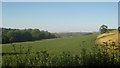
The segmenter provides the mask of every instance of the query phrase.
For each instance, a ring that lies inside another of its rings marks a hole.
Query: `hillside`
[[[73,36],[86,35],[94,34],[91,32],[60,32],[56,33],[52,33],[56,35],[54,36],[61,37],[68,37]]]
[[[113,43],[117,46],[115,47],[119,47],[120,45],[120,39],[119,41],[120,37],[120,32],[119,34],[117,30],[114,30],[107,33],[104,33],[97,36],[96,41],[97,44],[104,45],[106,43],[109,45],[113,45]],[[108,45],[108,47],[109,47],[109,46]]]
[[[104,52],[104,49],[102,49],[100,50],[95,44],[95,40],[99,33],[93,33],[89,35],[83,35],[67,37],[58,38],[52,39],[48,39],[36,41],[26,42],[21,42],[9,44],[3,44],[2,47],[2,60],[3,66],[7,66],[10,65],[14,66],[19,65],[19,66],[24,65],[36,65],[40,66],[44,65],[49,66],[62,66],[60,65],[66,66],[70,65],[75,66],[82,65],[80,66],[89,65],[104,65],[114,65],[110,63],[112,63],[114,59],[114,57],[112,61],[111,62],[111,57],[109,57],[106,53],[102,53]],[[118,60],[117,63],[119,63],[119,60],[117,59],[115,59],[115,61]],[[114,56],[117,57],[119,56],[119,52],[118,51],[118,56]],[[103,37],[101,36],[102,37],[97,37],[99,38]],[[109,60],[110,62],[108,62]],[[103,60],[104,59],[106,60]]]
[[[119,34],[117,30],[114,30],[108,33],[101,34],[97,36],[97,43],[101,43],[100,44],[103,42],[108,42],[109,41],[116,42],[117,45],[119,41],[120,43],[119,37],[120,39],[120,32]]]
[[[52,39],[43,40],[30,42],[26,42],[14,43],[11,45],[12,44],[5,44],[1,45],[3,46],[3,53],[9,53],[14,52],[13,46],[12,45],[15,45],[16,49],[17,47],[17,52],[21,51],[20,50],[20,46],[21,44],[23,48],[24,46],[24,50],[23,50],[25,53],[29,46],[33,47],[31,49],[31,52],[37,52],[42,50],[46,50],[52,54],[56,54],[61,52],[64,51],[69,51],[74,54],[79,54],[81,49],[84,48],[85,48],[90,52],[92,51],[95,41],[95,39],[98,34],[99,33],[94,33],[90,35],[81,35],[73,37],[67,37]]]

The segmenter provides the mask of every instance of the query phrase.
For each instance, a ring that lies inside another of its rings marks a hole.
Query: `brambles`
[[[120,62],[119,58],[120,54],[120,49],[119,51],[118,47],[115,42],[107,41],[109,42],[103,42],[103,45],[100,46],[100,48],[105,56],[107,55],[110,59],[108,60],[110,61],[111,65],[116,65],[116,64],[120,65],[118,63]],[[107,58],[106,57],[106,59],[107,59]]]

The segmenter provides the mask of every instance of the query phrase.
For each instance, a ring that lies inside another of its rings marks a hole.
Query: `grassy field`
[[[93,34],[85,35],[78,35],[66,37],[52,39],[48,39],[36,41],[26,42],[20,42],[9,44],[3,44],[2,47],[2,54],[3,54],[2,58],[3,66],[9,65],[10,66],[15,66],[22,65],[34,66],[38,65],[47,66],[69,66],[74,65],[72,66],[81,65],[109,65],[114,64],[115,61],[108,56],[107,55],[109,54],[102,52],[104,53],[100,53],[101,51],[100,50],[95,43],[96,37],[100,34],[98,33],[91,33]],[[118,58],[115,64],[119,65],[120,58]],[[25,62],[26,61],[28,62]]]
[[[92,51],[93,46],[91,45],[94,45],[96,36],[99,34],[95,33],[94,34],[88,35],[82,35],[70,37],[59,38],[53,39],[49,39],[37,41],[27,42],[14,43],[11,45],[12,44],[3,44],[2,46],[3,50],[2,48],[2,53],[10,53],[14,52],[13,46],[12,45],[15,45],[16,49],[16,52],[19,53],[20,51],[20,46],[21,44],[23,48],[24,46],[23,51],[23,52],[27,52],[26,51],[31,45],[31,52],[37,52],[42,50],[46,50],[51,54],[58,54],[63,51],[69,51],[73,54],[79,54],[80,52],[80,48],[83,47],[87,49],[88,51]]]

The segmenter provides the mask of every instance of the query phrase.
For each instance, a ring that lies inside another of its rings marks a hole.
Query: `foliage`
[[[2,28],[2,43],[10,43],[17,42],[30,41],[38,40],[51,38],[55,38],[55,35],[54,35],[47,31],[41,31],[38,29],[22,29],[24,30],[16,29],[12,29],[8,28],[10,29],[4,28]]]
[[[118,28],[119,34],[120,32],[120,25]]]
[[[104,25],[102,25],[99,30],[100,30],[101,35],[102,33],[106,33],[108,28],[108,26]]]

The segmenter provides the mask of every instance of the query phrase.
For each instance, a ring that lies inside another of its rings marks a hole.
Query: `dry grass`
[[[112,54],[114,49],[115,53],[119,53],[120,49],[120,39],[119,41],[120,37],[120,32],[119,34],[117,30],[113,30],[115,31],[111,31],[111,32],[98,35],[96,39],[96,44],[98,44],[100,49],[104,49],[103,50],[105,49],[107,53],[111,54],[111,52]]]
[[[107,42],[107,44],[112,45],[112,42],[115,42],[116,45],[119,45],[120,41],[119,39],[120,37],[120,32],[119,34],[117,30],[113,30],[115,31],[112,31],[108,33],[100,34],[101,35],[97,36],[96,43],[101,45],[105,44],[102,42]]]

